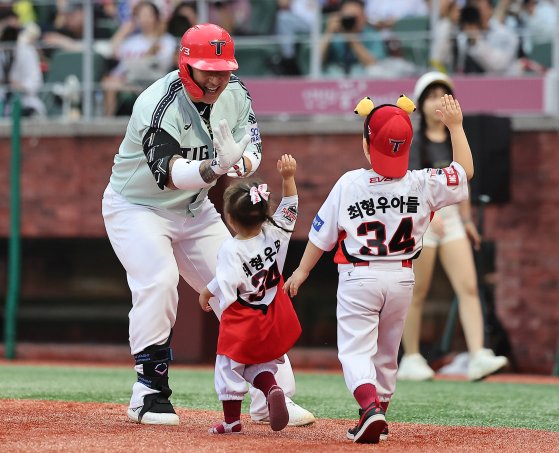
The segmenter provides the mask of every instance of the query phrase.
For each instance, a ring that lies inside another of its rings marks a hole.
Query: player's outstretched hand
[[[304,271],[299,268],[297,268],[289,278],[285,281],[283,289],[285,293],[289,294],[292,297],[296,296],[300,287],[308,277],[309,273]]]
[[[463,116],[459,102],[452,95],[446,94],[441,97],[441,108],[436,110],[436,113],[444,124],[450,129],[454,126],[462,126]]]
[[[284,180],[292,177],[295,175],[297,164],[295,159],[289,154],[283,154],[277,162],[277,167],[278,171],[281,175]]]
[[[213,131],[214,135],[213,143],[215,148],[216,158],[220,174],[224,174],[239,161],[251,140],[249,135],[247,134],[237,143],[233,136],[230,128],[226,119],[221,119],[217,128]]]

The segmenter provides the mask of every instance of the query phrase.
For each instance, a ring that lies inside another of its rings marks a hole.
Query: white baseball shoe
[[[295,403],[288,398],[286,398],[286,404],[288,411],[289,415],[289,419],[288,426],[297,426],[295,427],[307,426],[313,424],[316,420],[313,414]],[[254,423],[261,424],[269,424],[270,420],[267,414],[264,418],[258,418],[251,415],[251,419]]]
[[[134,422],[142,424],[163,425],[179,425],[179,418],[176,414],[170,401],[157,393],[155,394],[151,394],[144,397],[144,405],[138,407],[133,408],[129,406],[127,413],[129,419]],[[144,406],[147,405],[147,410],[144,410]]]
[[[404,381],[424,381],[432,379],[434,377],[435,373],[429,366],[423,356],[418,353],[408,355],[404,355],[400,362],[397,374],[397,379]]]
[[[508,364],[508,359],[503,356],[495,356],[494,352],[490,349],[482,349],[471,356],[468,366],[468,379],[472,381],[480,380],[500,370]]]

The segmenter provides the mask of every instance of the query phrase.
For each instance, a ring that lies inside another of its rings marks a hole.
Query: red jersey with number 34
[[[309,240],[320,249],[328,251],[339,245],[334,259],[336,263],[382,260],[404,260],[413,258],[422,248],[422,238],[430,222],[432,213],[443,207],[468,199],[468,187],[465,172],[459,163],[453,162],[449,167],[438,169],[427,169],[408,171],[403,178],[393,179],[384,177],[371,170],[360,169],[347,172],[336,183],[314,219],[309,234]]]

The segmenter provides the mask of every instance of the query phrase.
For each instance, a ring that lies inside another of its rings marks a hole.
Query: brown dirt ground
[[[390,439],[377,445],[353,444],[345,438],[345,432],[351,423],[346,420],[319,419],[313,426],[300,428],[289,427],[280,432],[272,432],[268,426],[252,424],[247,416],[243,415],[243,435],[217,436],[208,434],[206,429],[221,418],[221,413],[186,409],[177,409],[182,424],[176,427],[140,425],[126,421],[125,405],[109,404],[41,401],[29,400],[0,400],[2,404],[0,415],[0,451],[11,452],[136,452],[273,452],[285,449],[300,452],[325,452],[362,451],[373,449],[380,451],[433,452],[554,452],[559,444],[559,433],[522,429],[503,429],[472,427],[448,427],[399,423],[390,423]]]

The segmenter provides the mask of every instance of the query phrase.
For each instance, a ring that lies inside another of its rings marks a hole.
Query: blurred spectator
[[[433,27],[433,35],[430,48],[430,64],[436,69],[445,73],[453,69],[453,44],[459,29],[460,7],[457,1],[453,0],[439,0],[439,4],[440,8],[439,17]]]
[[[132,20],[125,22],[114,35],[111,41],[114,56],[119,63],[103,81],[103,86],[105,93],[105,114],[110,116],[115,114],[117,106],[117,93],[124,90],[138,92],[163,75],[171,69],[177,46],[176,39],[164,31],[165,25],[160,18],[159,11],[153,3],[146,1],[138,2],[133,11]]]
[[[345,0],[338,13],[333,13],[329,16],[325,31],[322,38],[320,52],[326,75],[339,76],[343,74],[348,75],[365,75],[368,69],[386,56],[383,42],[380,34],[367,24],[363,2],[358,0]]]
[[[250,0],[209,0],[208,10],[209,16],[208,22],[219,25],[224,28],[232,34],[239,35],[243,35],[250,34],[250,29],[251,7]],[[259,0],[262,1],[270,1],[268,0]]]
[[[198,23],[197,11],[195,2],[191,1],[188,2],[184,1],[177,5],[171,15],[167,24],[167,32],[173,36],[180,39],[188,28]]]
[[[428,16],[428,9],[425,0],[365,0],[365,11],[368,22],[373,25],[376,29],[391,28],[401,18],[415,16]]]
[[[319,10],[319,4],[318,0],[279,0],[276,21],[276,33],[279,37],[280,41],[280,56],[279,61],[275,62],[276,73],[290,75],[299,75],[300,71],[296,59],[296,43],[298,34],[303,34],[308,35],[311,30],[314,19],[315,20]]]
[[[528,45],[527,54],[531,49],[532,45],[552,42],[557,31],[557,2],[546,0],[523,0],[520,15],[522,26],[522,30],[526,33]]]
[[[488,73],[496,75],[519,75],[522,71],[518,56],[519,38],[511,29],[492,17],[493,8],[489,0],[475,0],[476,6],[466,6],[462,9],[460,17],[460,31],[457,37],[455,69],[460,73]]]
[[[22,26],[28,25],[26,24],[30,23],[36,23],[37,18],[35,12],[32,1],[26,0],[16,0],[13,4],[13,10],[17,15]]]
[[[44,43],[51,47],[63,50],[72,51],[81,51],[82,45],[84,22],[83,4],[76,2],[61,2],[58,7],[53,29],[44,33],[42,38]],[[45,54],[49,56],[53,53],[46,50]]]
[[[0,50],[0,105],[0,117],[9,114],[9,106],[11,98],[14,92],[21,92],[22,116],[43,115],[47,112],[38,95],[43,83],[40,60],[35,44],[40,35],[40,30],[38,26],[31,22],[21,29],[19,20],[15,13],[9,9],[3,8],[0,12],[0,42],[2,46]]]
[[[387,56],[373,65],[367,68],[367,74],[369,77],[383,79],[413,77],[418,74],[418,69],[415,64],[405,59],[401,41],[391,35],[384,42]]]

